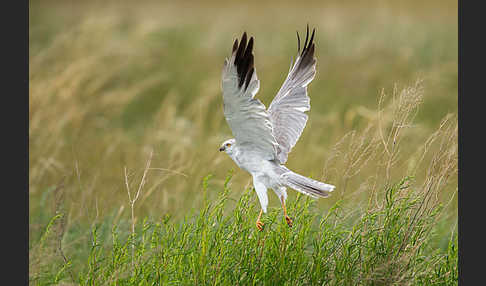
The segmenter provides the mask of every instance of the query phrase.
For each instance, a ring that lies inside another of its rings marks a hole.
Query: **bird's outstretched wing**
[[[310,109],[310,99],[307,95],[307,85],[311,82],[315,75],[316,69],[316,60],[314,56],[314,48],[315,46],[313,42],[315,32],[314,28],[309,41],[309,28],[307,25],[307,34],[302,52],[300,52],[300,39],[297,32],[298,44],[298,56],[295,62],[291,68],[285,81],[270,105],[268,111],[273,127],[273,133],[278,143],[277,152],[277,157],[281,164],[285,163],[291,150],[301,135],[307,121],[308,116],[304,113]]]
[[[254,57],[252,52],[254,40],[252,36],[247,43],[247,36],[245,31],[239,44],[237,39],[234,41],[231,58],[225,59],[222,77],[222,84],[224,111],[224,115],[230,127],[238,145],[248,147],[262,155],[265,159],[270,160],[276,159],[276,150],[278,144],[273,135],[271,121],[264,105],[260,100],[254,98],[259,89],[259,82],[254,67]]]

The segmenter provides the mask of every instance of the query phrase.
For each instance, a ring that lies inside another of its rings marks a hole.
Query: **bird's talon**
[[[264,227],[264,223],[260,221],[257,221],[256,225],[259,230],[259,231],[263,231]]]
[[[287,223],[289,227],[292,227],[293,220],[289,217],[287,215],[285,218]]]

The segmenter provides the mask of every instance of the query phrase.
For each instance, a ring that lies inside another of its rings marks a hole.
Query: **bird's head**
[[[233,151],[233,150],[235,143],[236,142],[234,138],[230,139],[229,139],[223,142],[219,149],[219,151],[225,151],[229,156]]]

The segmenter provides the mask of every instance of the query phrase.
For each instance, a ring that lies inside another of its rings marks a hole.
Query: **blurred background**
[[[340,198],[357,208],[369,202],[370,178],[376,178],[379,154],[364,162],[354,172],[347,172],[350,158],[347,154],[356,147],[352,139],[367,132],[366,127],[380,119],[393,121],[393,113],[377,112],[389,103],[399,91],[420,82],[423,92],[420,104],[413,115],[413,122],[402,135],[400,154],[394,161],[393,179],[398,180],[412,171],[417,180],[425,176],[428,167],[419,164],[430,137],[439,127],[443,117],[457,115],[458,59],[457,1],[238,1],[94,1],[29,1],[29,184],[30,236],[32,242],[53,215],[61,209],[66,215],[68,227],[87,225],[108,218],[116,222],[130,217],[126,184],[136,192],[151,151],[153,155],[146,181],[135,209],[137,218],[149,217],[156,220],[167,215],[179,220],[202,203],[202,179],[212,173],[207,195],[214,199],[221,190],[226,175],[233,169],[231,198],[238,198],[243,190],[251,185],[251,176],[237,167],[228,156],[217,151],[221,143],[232,136],[223,116],[220,78],[224,59],[229,56],[233,42],[245,31],[255,38],[255,67],[261,83],[257,96],[267,107],[286,77],[291,59],[297,52],[296,30],[303,36],[307,24],[316,30],[317,75],[308,88],[311,104],[307,126],[297,144],[290,154],[287,166],[294,171],[336,185],[337,189],[331,198],[317,201],[318,210],[324,212]],[[440,192],[448,209],[443,228],[450,229],[457,222],[456,173]],[[269,192],[270,206],[279,207],[277,197]],[[297,193],[289,190],[289,200]]]

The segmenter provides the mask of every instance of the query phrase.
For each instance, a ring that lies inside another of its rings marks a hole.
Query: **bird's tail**
[[[306,195],[316,198],[319,197],[328,197],[330,193],[334,190],[335,186],[318,181],[298,174],[294,172],[287,169],[287,172],[283,173],[281,176],[287,186]]]

